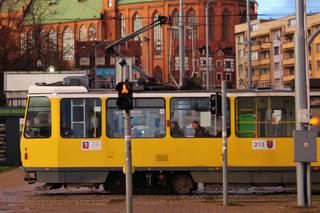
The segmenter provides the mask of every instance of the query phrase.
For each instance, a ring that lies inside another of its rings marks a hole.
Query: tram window
[[[132,137],[139,138],[161,138],[165,136],[165,103],[164,99],[160,98],[134,98],[134,108],[131,112]],[[107,133],[108,137],[115,138],[120,137],[124,137],[124,110],[119,110],[116,104],[116,99],[107,99]]]
[[[170,115],[171,122],[171,136],[176,138],[183,137],[195,137],[195,131],[192,127],[192,122],[196,121],[204,128],[205,134],[202,134],[202,136],[196,136],[199,137],[222,137],[222,117],[220,116],[214,117],[216,116],[211,115],[210,108],[210,101],[209,97],[188,97],[184,98],[171,98],[171,111],[170,109],[171,117]],[[227,121],[228,135],[230,135],[230,120],[229,99],[227,105]]]
[[[76,99],[62,99],[60,107],[61,107],[60,120],[60,133],[63,138],[97,138],[101,136],[101,103],[100,99],[89,98],[83,99],[78,98]]]
[[[294,97],[241,97],[236,99],[236,132],[238,137],[291,137],[294,127],[295,123],[294,104]]]
[[[27,112],[25,127],[24,136],[27,138],[49,138],[51,135],[51,109],[50,100],[46,97],[30,97]]]
[[[314,96],[310,98],[310,104],[311,114],[312,116],[310,128],[313,130],[317,130],[318,132],[318,136],[320,136],[320,97],[316,97]]]

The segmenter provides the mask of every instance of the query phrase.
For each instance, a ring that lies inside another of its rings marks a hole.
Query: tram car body
[[[115,91],[88,90],[80,86],[53,87],[49,86],[33,86],[29,89],[25,123],[21,143],[21,157],[23,166],[26,172],[26,180],[30,182],[38,181],[49,184],[53,188],[76,184],[98,186],[103,184],[105,188],[113,193],[124,193],[125,187],[124,168],[125,164],[124,129],[124,111],[119,109],[116,104],[117,95]],[[187,194],[196,189],[198,183],[205,183],[219,186],[222,182],[222,158],[221,117],[212,115],[210,111],[210,96],[213,92],[201,91],[180,91],[156,92],[134,91],[134,108],[131,112],[132,134],[132,163],[134,168],[133,181],[134,188],[169,188],[179,194]],[[295,184],[296,178],[294,156],[293,132],[295,125],[294,93],[289,91],[270,91],[248,92],[231,91],[227,93],[228,101],[227,117],[228,135],[228,153],[229,185],[256,185],[288,186]],[[310,97],[311,109],[314,118],[320,115],[320,92],[312,92]],[[192,121],[198,121],[200,125],[206,129],[207,135],[195,138]],[[319,161],[312,164],[312,183],[317,184],[320,180],[318,169]],[[178,135],[173,127],[178,124],[179,128]],[[318,129],[318,121],[311,128]]]

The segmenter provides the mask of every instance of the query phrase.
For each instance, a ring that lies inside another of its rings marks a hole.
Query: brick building
[[[75,47],[77,41],[92,41],[96,44],[103,41],[113,41],[129,34],[152,22],[158,15],[171,16],[172,26],[157,27],[136,37],[136,41],[141,42],[141,59],[140,68],[155,78],[157,82],[167,83],[173,80],[169,78],[169,71],[178,82],[179,70],[179,60],[176,60],[179,47],[178,37],[179,13],[179,0],[173,0],[117,0],[53,0],[49,1],[29,0],[25,1],[19,0],[12,1],[2,0],[0,6],[2,14],[8,13],[8,7],[22,15],[24,28],[20,36],[21,54],[29,54],[28,47],[32,45],[41,46],[41,42],[35,40],[44,37],[49,51],[58,51],[62,53],[61,60],[74,67],[75,63]],[[246,21],[246,0],[214,0],[209,7],[209,34],[210,54],[211,62],[213,57],[212,68],[214,73],[213,78],[215,85],[219,86],[221,79],[226,78],[231,84],[235,83],[234,61],[235,47],[234,26]],[[205,7],[207,0],[185,0],[184,12],[185,18],[186,72],[186,77],[196,76],[200,78],[203,86],[206,78],[204,70],[206,66],[204,59],[206,54],[203,50],[205,46]],[[252,18],[256,16],[255,0],[251,2]],[[31,29],[31,25],[38,26],[39,36]],[[222,56],[226,58],[214,60]],[[33,13],[37,8],[38,14]],[[216,53],[221,55],[215,58]],[[90,63],[93,69],[95,64]],[[215,71],[216,67],[219,73]]]

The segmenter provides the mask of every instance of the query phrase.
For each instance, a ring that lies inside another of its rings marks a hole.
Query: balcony
[[[283,50],[288,49],[293,49],[294,47],[294,42],[285,42],[282,44],[282,48]]]
[[[260,59],[260,65],[265,65],[270,64],[270,58],[264,58]]]
[[[283,61],[283,66],[290,66],[294,65],[294,58],[284,58]]]
[[[271,45],[271,44],[270,42],[267,42],[263,43],[254,43],[252,46],[252,51],[258,51],[268,49],[270,49]]]
[[[288,83],[292,81],[294,78],[295,77],[294,74],[290,74],[292,75],[284,75],[283,77],[283,81]]]

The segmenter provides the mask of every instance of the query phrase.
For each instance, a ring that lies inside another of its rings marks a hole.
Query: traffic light
[[[221,92],[217,92],[217,93],[211,95],[210,99],[211,109],[211,114],[219,116],[223,115],[222,114],[222,99]]]
[[[118,107],[124,110],[129,110],[133,109],[133,100],[132,83],[130,82],[120,82],[116,85],[116,89],[118,93],[117,103],[116,101],[116,103]]]
[[[309,123],[311,127],[315,128],[319,126],[320,122],[320,118],[319,117],[310,115],[310,122]]]

